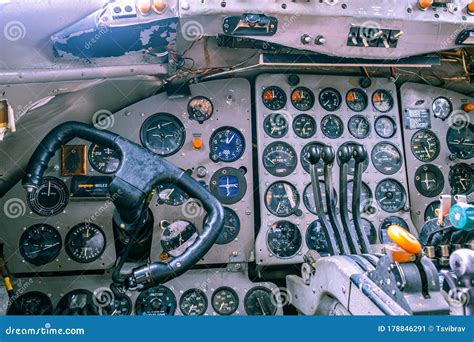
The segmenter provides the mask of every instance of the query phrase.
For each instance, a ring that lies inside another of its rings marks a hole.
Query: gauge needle
[[[174,193],[175,189],[173,188],[168,194],[166,197],[166,199],[170,199],[171,195]]]
[[[226,144],[230,144],[234,138],[235,136],[235,135],[234,133],[230,139],[228,137],[226,140]]]
[[[146,130],[147,132],[152,130],[159,129],[162,127],[159,125],[155,126],[157,127],[148,128],[150,129]]]
[[[424,148],[424,149],[426,153],[428,156],[428,158],[431,158],[431,154],[430,154],[428,149],[425,147]]]
[[[51,193],[51,181],[48,181],[48,189],[47,196],[49,197]]]

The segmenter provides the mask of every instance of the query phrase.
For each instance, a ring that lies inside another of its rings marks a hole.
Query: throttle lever
[[[338,158],[340,167],[339,188],[339,192],[340,200],[339,204],[340,210],[340,214],[343,228],[344,228],[349,245],[352,254],[361,254],[361,249],[358,240],[356,232],[354,226],[350,221],[349,217],[348,198],[348,176],[349,162],[352,158],[353,149],[351,145],[342,145],[338,151]]]
[[[360,203],[362,182],[363,164],[366,161],[368,157],[367,151],[365,147],[359,144],[353,144],[353,152],[352,154],[355,161],[354,170],[353,186],[353,190],[352,209],[353,221],[358,238],[359,242],[361,246],[362,253],[370,253],[371,251],[370,244],[366,233],[362,223],[360,211]]]
[[[320,223],[328,244],[329,253],[332,255],[336,255],[340,254],[337,244],[333,228],[331,224],[328,220],[324,212],[322,198],[321,190],[319,184],[319,178],[317,174],[317,165],[321,158],[321,149],[316,146],[310,146],[308,153],[308,160],[310,165],[310,169],[311,181],[316,211],[318,215]]]
[[[324,181],[326,196],[327,209],[330,222],[332,225],[339,248],[342,254],[346,255],[351,254],[347,239],[339,220],[338,221],[336,206],[336,202],[334,194],[334,190],[332,174],[333,166],[335,155],[334,149],[330,146],[326,146],[322,148],[322,152],[321,156],[324,164]]]

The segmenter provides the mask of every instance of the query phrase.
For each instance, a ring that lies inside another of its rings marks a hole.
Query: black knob
[[[300,77],[294,74],[291,74],[288,78],[288,84],[293,87],[298,85],[300,82]]]
[[[353,156],[356,162],[362,162],[366,160],[368,155],[367,156],[367,151],[365,147],[363,145],[357,144],[353,146]]]
[[[335,158],[335,154],[334,149],[330,146],[327,146],[323,147],[321,155],[322,159],[325,164],[333,164]]]
[[[321,149],[317,146],[312,146],[309,148],[308,155],[308,160],[311,165],[315,165],[320,161],[321,157]]]
[[[340,147],[338,151],[338,159],[340,163],[341,164],[348,163],[352,157],[353,150],[352,146],[346,145],[344,145]]]

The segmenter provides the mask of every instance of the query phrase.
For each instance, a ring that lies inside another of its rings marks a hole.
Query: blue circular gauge
[[[214,132],[211,136],[210,141],[210,151],[211,149],[210,158],[215,162],[233,162],[239,159],[243,155],[245,148],[245,140],[242,134],[235,128],[226,126],[220,128]]]
[[[219,178],[217,182],[218,186],[218,192],[220,196],[225,197],[234,197],[236,196],[238,192],[239,182],[237,177],[232,175],[226,175],[228,176],[223,176]]]
[[[227,167],[219,170],[215,172],[211,179],[210,186],[210,191],[218,200],[224,204],[234,204],[241,200],[245,194],[247,185],[245,178],[244,173],[241,169]]]
[[[224,210],[224,227],[215,243],[221,245],[227,244],[231,242],[236,238],[239,233],[240,229],[240,220],[237,214],[231,209],[226,207]]]

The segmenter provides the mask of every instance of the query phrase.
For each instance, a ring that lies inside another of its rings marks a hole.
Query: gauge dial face
[[[276,299],[274,295],[270,289],[263,287],[254,287],[247,293],[244,300],[244,304],[245,310],[248,315],[255,316],[270,316],[275,315],[278,309]]]
[[[300,154],[301,165],[307,173],[310,173],[310,164],[308,159],[309,157],[309,150],[313,145],[322,149],[325,145],[325,144],[317,142],[311,142],[304,146]],[[317,170],[317,172],[318,176],[322,176],[324,172],[324,168],[323,170],[324,165],[322,160],[321,160],[316,164]]]
[[[181,255],[195,242],[198,237],[198,232],[195,226],[191,222],[183,220],[179,220],[171,223],[166,221],[161,222],[162,231],[161,238],[161,244],[163,251],[172,256],[177,257]]]
[[[399,217],[393,216],[386,218],[382,223],[380,227],[379,234],[379,238],[381,242],[382,243],[387,244],[385,243],[390,243],[392,242],[390,238],[388,236],[387,231],[390,226],[395,224],[400,226],[408,231],[410,231],[410,230],[406,221]]]
[[[375,91],[372,96],[372,103],[375,109],[380,112],[385,113],[389,111],[393,108],[394,102],[392,95],[386,90],[381,89],[376,91]]]
[[[350,134],[354,137],[358,139],[363,139],[368,137],[370,133],[371,129],[369,120],[364,116],[360,115],[356,115],[351,117],[348,123],[348,127]]]
[[[21,295],[15,299],[11,302],[6,315],[27,315],[32,316],[47,315],[51,315],[53,310],[51,301],[49,297],[45,294],[41,292],[36,291],[32,291]]]
[[[167,287],[162,285],[158,285],[160,286],[153,287],[141,292],[136,301],[135,306],[135,313],[138,315],[153,315],[158,316],[173,315],[176,309],[177,303],[176,298],[172,291]]]
[[[366,183],[362,182],[361,192],[360,205],[360,212],[363,213],[367,211],[373,204],[373,199],[372,192],[368,185]],[[349,211],[352,211],[353,189],[353,181],[351,180],[347,183],[348,193],[348,207]]]
[[[471,192],[473,187],[473,183],[474,169],[469,165],[465,163],[459,163],[452,167],[449,173],[449,182],[452,189],[452,194],[465,194]]]
[[[287,98],[285,92],[280,88],[276,86],[271,86],[269,87],[264,89],[262,95],[262,99],[263,103],[268,109],[273,110],[279,110],[285,107],[287,100]]]
[[[423,162],[430,162],[436,159],[440,152],[440,142],[436,135],[432,132],[428,130],[418,130],[413,136],[411,140],[411,149],[414,156],[419,160]]]
[[[118,169],[120,165],[121,161],[120,153],[119,152],[104,146],[96,144],[92,144],[89,149],[89,162],[92,168],[97,171],[104,174],[110,174],[115,173]]]
[[[439,195],[442,191],[444,187],[444,178],[442,173],[439,168],[431,164],[426,164],[421,166],[416,170],[415,175],[415,186],[419,193],[426,197],[434,197]]]
[[[140,130],[140,136],[142,145],[151,151],[161,156],[170,156],[178,152],[185,142],[186,132],[185,128],[181,121],[176,117],[168,113],[157,113],[145,120]]]
[[[305,236],[306,243],[309,249],[315,250],[322,256],[328,256],[329,254],[327,240],[321,227],[319,220],[315,220],[308,227],[306,233],[306,238]]]
[[[180,309],[183,314],[187,316],[198,316],[202,315],[206,312],[208,305],[207,297],[204,292],[198,289],[189,289],[181,295],[180,304]]]
[[[314,118],[309,115],[305,114],[300,114],[294,118],[293,124],[293,128],[294,132],[297,136],[301,138],[306,139],[310,138],[315,135],[316,131],[316,122]]]
[[[65,248],[69,257],[75,261],[81,263],[89,263],[99,258],[105,250],[106,244],[105,234],[103,232],[100,227],[92,223],[82,223],[73,227],[67,234],[65,242]]]
[[[346,103],[349,108],[353,111],[357,112],[361,112],[365,110],[367,108],[368,102],[368,98],[366,94],[363,90],[358,88],[354,88],[354,89],[349,90],[346,95]]]
[[[405,205],[406,201],[406,194],[405,190],[401,184],[397,181],[392,179],[385,179],[378,184],[376,188],[375,194],[376,200],[379,205],[384,211],[392,213],[397,212],[403,209]]]
[[[296,169],[297,163],[297,156],[295,150],[289,144],[282,142],[274,142],[269,145],[264,149],[262,159],[263,157],[263,164],[266,170],[271,174],[278,177],[284,177],[289,175]]]
[[[108,304],[104,306],[99,306],[99,315],[116,316],[127,316],[131,314],[132,308],[132,303],[129,297],[125,295],[116,296],[114,295],[113,299],[106,299]],[[100,302],[100,298],[96,300]]]
[[[181,205],[186,202],[189,198],[189,196],[175,184],[167,183],[159,184],[156,188],[158,196],[157,200],[158,204],[165,204],[173,206],[177,206]]]
[[[311,109],[314,105],[315,101],[314,93],[309,89],[304,87],[299,87],[295,89],[294,89],[291,94],[291,101],[294,107],[300,111],[307,111]]]
[[[214,111],[213,102],[212,104],[211,100],[203,96],[197,96],[192,98],[188,104],[187,108],[188,114],[190,119],[201,123],[209,119],[212,115]]]
[[[451,113],[453,109],[451,102],[446,98],[444,97],[438,97],[433,101],[432,106],[433,115],[438,118],[442,119],[443,120],[447,118]]]
[[[454,154],[457,158],[464,159],[469,159],[474,157],[474,124],[464,124],[462,125],[456,125],[452,126],[448,129],[447,136],[447,142],[450,152]]]
[[[63,296],[59,301],[56,307],[62,311],[67,311],[69,315],[75,315],[84,314],[85,311],[87,315],[97,314],[99,310],[93,298],[93,294],[89,291],[84,289],[78,289],[70,292]]]
[[[27,195],[27,203],[31,210],[38,215],[47,217],[56,215],[62,212],[67,206],[69,199],[69,191],[65,183],[60,179],[53,177],[44,177],[43,180],[37,189]]]
[[[302,238],[301,233],[296,225],[288,221],[278,221],[271,226],[267,233],[267,244],[270,251],[276,256],[280,258],[290,258],[297,254],[300,249],[302,245]]]
[[[288,121],[284,114],[275,113],[267,116],[264,121],[264,130],[267,135],[273,138],[280,138],[284,136],[288,133],[289,127]]]
[[[350,175],[354,175],[355,169],[355,161],[352,157],[351,159],[348,163],[348,174]],[[369,158],[370,160],[369,156],[363,163],[363,167],[362,171],[365,172],[367,169],[369,165]],[[338,149],[338,153],[339,153],[339,149],[343,147],[354,143],[350,141],[340,145],[342,146]],[[337,157],[338,165],[340,165],[339,160]]]
[[[235,128],[231,127],[221,127],[214,132],[211,136],[210,141],[211,159],[216,162],[220,161],[225,162],[233,162],[241,158],[245,150],[245,140],[241,132]]]
[[[440,201],[434,201],[427,206],[424,213],[424,220],[427,221],[432,219],[437,218],[436,210],[440,208]]]
[[[20,253],[25,260],[30,263],[37,266],[41,266],[53,261],[60,253],[62,246],[62,240],[58,231],[52,226],[45,224],[36,224],[26,229],[21,236],[19,242],[19,247]]]
[[[401,169],[402,165],[402,157],[400,152],[396,146],[390,143],[382,142],[375,145],[372,151],[371,156],[372,162],[375,168],[380,172],[386,175],[392,175],[396,173]]]
[[[328,111],[332,112],[337,110],[340,106],[342,101],[341,99],[341,95],[336,89],[332,88],[325,88],[320,92],[319,97],[319,102],[322,108]]]
[[[247,186],[246,180],[244,174],[242,170],[228,167],[219,170],[215,172],[211,179],[210,186],[210,191],[218,200],[224,204],[234,204],[241,200],[244,196],[246,192]]]
[[[228,244],[236,239],[240,231],[240,220],[237,214],[232,209],[225,207],[224,210],[224,227],[215,243],[221,245]]]
[[[213,293],[211,301],[213,309],[220,315],[230,315],[234,313],[238,309],[239,303],[239,299],[237,293],[232,289],[228,287],[220,287]]]
[[[306,187],[303,194],[303,202],[305,206],[311,213],[316,214],[317,214],[316,209],[313,192],[312,184],[311,183],[306,186]],[[323,203],[323,208],[324,212],[327,212],[326,195],[324,182],[320,181],[319,183],[321,191],[321,194]],[[334,190],[334,197],[337,204],[337,194],[335,188]]]
[[[295,213],[298,209],[300,199],[299,198],[299,194],[295,186],[287,182],[276,182],[269,186],[265,194],[265,204],[268,210],[274,215],[280,217],[287,217]]]
[[[381,138],[388,139],[394,136],[396,132],[396,125],[395,121],[391,118],[387,116],[381,116],[376,119],[375,124],[375,128],[376,132]]]
[[[332,139],[336,139],[342,136],[342,135],[344,131],[344,125],[342,121],[338,116],[334,115],[331,114],[324,117],[321,122],[321,130],[325,136]]]

